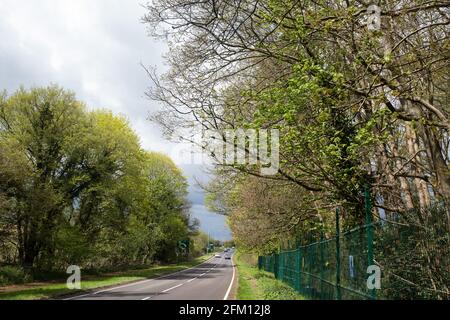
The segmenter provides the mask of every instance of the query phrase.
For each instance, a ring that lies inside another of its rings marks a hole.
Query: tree
[[[225,129],[250,128],[276,128],[281,130],[281,156],[279,174],[269,179],[289,182],[311,192],[317,208],[327,207],[332,202],[346,207],[353,222],[361,222],[363,200],[360,192],[364,186],[370,186],[375,207],[392,212],[405,212],[414,207],[426,210],[433,198],[440,199],[449,197],[448,147],[449,143],[447,75],[448,61],[445,38],[448,33],[448,12],[443,1],[428,2],[419,0],[406,3],[390,1],[381,3],[381,30],[369,29],[366,22],[371,12],[363,1],[239,1],[231,3],[224,1],[196,1],[172,0],[152,2],[144,19],[155,36],[163,36],[171,39],[170,71],[160,78],[151,69],[148,73],[155,86],[147,95],[166,106],[166,110],[154,117],[172,138],[191,140],[201,130],[217,130],[226,141]],[[232,166],[236,171],[258,176],[258,168],[253,166]]]
[[[376,240],[381,247],[376,260],[389,274],[396,289],[390,296],[448,297],[448,259],[440,259],[448,249],[448,236],[450,232],[450,212],[447,201],[450,196],[448,57],[449,15],[448,4],[443,1],[378,1],[378,7],[366,1],[345,1],[273,0],[203,1],[168,0],[152,2],[144,19],[155,36],[163,36],[172,41],[168,60],[171,70],[159,78],[154,70],[147,70],[154,85],[148,96],[164,104],[165,110],[153,117],[171,137],[195,142],[199,132],[218,131],[217,138],[234,146],[235,140],[227,141],[226,129],[278,129],[280,133],[280,165],[277,174],[269,177],[259,174],[260,166],[249,163],[229,165],[219,161],[216,170],[219,179],[209,186],[211,204],[228,214],[234,236],[240,245],[261,252],[275,251],[282,238],[293,241],[333,226],[334,209],[340,206],[344,229],[364,223],[364,189],[370,192],[374,221],[387,219],[393,225],[391,238],[386,227]],[[221,185],[229,188],[226,192],[216,187]],[[370,24],[372,18],[381,24]]]
[[[187,184],[180,171],[168,157],[142,150],[138,139],[125,118],[116,116],[105,110],[87,112],[83,104],[75,99],[75,95],[56,86],[45,88],[21,89],[11,96],[2,95],[0,101],[0,146],[2,151],[0,157],[0,264],[6,255],[12,261],[16,260],[26,268],[61,269],[72,263],[94,268],[150,263],[157,254],[160,260],[169,259],[176,242],[190,235],[192,226],[187,212],[186,191]]]
[[[24,266],[32,266],[40,253],[48,248],[54,235],[53,231],[55,226],[62,215],[61,208],[65,207],[66,196],[58,187],[67,176],[68,171],[75,168],[76,164],[72,162],[72,156],[68,151],[67,138],[76,136],[79,129],[85,122],[83,114],[83,105],[74,99],[73,95],[55,87],[47,89],[35,89],[29,92],[22,89],[8,99],[3,98],[1,102],[0,118],[1,122],[1,138],[2,150],[14,145],[15,155],[26,171],[19,178],[13,186],[2,184],[2,188],[14,204],[10,209],[18,241],[19,259]],[[11,161],[7,154],[5,161]],[[19,170],[11,165],[10,169]]]

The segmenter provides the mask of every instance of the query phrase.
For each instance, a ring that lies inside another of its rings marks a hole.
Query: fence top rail
[[[343,236],[363,230],[369,227],[373,227],[377,226],[381,224],[381,221],[378,221],[367,224],[364,224],[360,226],[354,228],[343,232],[342,231],[341,236]],[[382,221],[386,221],[388,220],[384,220]]]
[[[334,236],[328,239],[320,240],[307,245],[300,246],[296,249],[302,248],[305,248],[316,245],[326,243],[331,241],[335,241],[336,237],[337,236]]]
[[[281,248],[280,253],[285,253],[297,251],[299,249],[317,245],[322,244],[333,241],[337,241],[336,240],[337,235],[335,235],[330,238],[316,241],[306,245],[298,246],[297,248],[289,249],[282,249]],[[352,233],[362,230],[363,230],[369,227],[379,226],[382,222],[389,222],[391,221],[382,219],[384,220],[377,221],[369,224],[365,224],[351,229],[346,231],[342,232],[339,237],[345,236]]]
[[[328,285],[333,286],[336,300],[357,298],[380,299],[416,298],[434,297],[440,299],[448,292],[439,289],[431,290],[426,283],[414,281],[424,279],[436,280],[440,287],[445,288],[447,265],[442,268],[444,272],[436,270],[436,275],[430,275],[430,269],[427,265],[427,250],[432,250],[441,256],[447,256],[450,238],[448,232],[448,209],[444,208],[444,219],[440,219],[442,212],[430,212],[430,219],[424,222],[417,216],[401,215],[395,214],[383,217],[372,214],[370,203],[365,202],[366,223],[351,228],[339,227],[339,210],[336,210],[336,221],[334,233],[327,233],[327,239],[322,229],[319,234],[302,237],[302,241],[288,242],[269,254],[261,257],[260,269],[264,267],[274,273],[276,278],[286,282],[299,292],[305,289],[304,294],[313,297],[327,298],[331,296]],[[383,289],[379,292],[367,286],[370,272],[367,266],[378,265],[383,273]],[[429,240],[425,249],[416,244]],[[435,263],[445,263],[443,258]]]
[[[284,253],[297,251],[298,249],[305,248],[312,246],[319,245],[317,244],[322,244],[336,240],[337,235],[334,236],[330,238],[316,241],[306,245],[298,246],[297,248],[289,249],[282,249],[281,248],[280,253]],[[357,231],[362,230],[368,227],[376,226],[377,225],[381,223],[378,221],[376,222],[362,225],[349,230],[344,232],[340,234],[340,237],[353,233]]]
[[[364,224],[359,226],[340,233],[339,237],[344,237],[356,232],[361,231],[369,227],[373,227],[382,225],[384,223],[390,223],[396,225],[404,225],[394,221],[393,221],[386,219],[381,219],[381,218],[378,220],[368,224]],[[323,244],[332,241],[336,241],[336,239],[337,235],[335,235],[330,238],[322,240],[319,240],[306,245],[302,245],[297,247],[298,248],[286,249],[280,249],[278,253],[286,253],[295,252],[299,250],[300,249],[306,248],[320,244]],[[265,255],[268,256],[272,256],[275,254],[270,254],[272,255]]]

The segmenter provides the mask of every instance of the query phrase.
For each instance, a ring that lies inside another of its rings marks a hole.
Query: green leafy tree
[[[0,100],[0,235],[0,262],[19,262],[24,268],[61,269],[70,264],[76,264],[89,268],[115,268],[150,263],[156,258],[160,260],[172,260],[175,253],[177,242],[188,238],[194,230],[188,212],[189,207],[186,198],[187,183],[181,172],[169,158],[163,155],[142,150],[138,138],[125,118],[117,116],[106,110],[88,112],[82,103],[76,100],[74,94],[55,86],[46,88],[22,89],[10,96],[3,94]]]

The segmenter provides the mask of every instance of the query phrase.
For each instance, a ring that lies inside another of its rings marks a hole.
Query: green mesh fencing
[[[403,215],[392,214],[373,223],[369,219],[365,225],[340,233],[339,213],[336,220],[336,235],[329,239],[325,239],[309,244],[281,250],[277,253],[259,257],[259,268],[274,274],[276,278],[288,284],[306,297],[313,299],[339,300],[368,299],[450,299],[450,245],[448,211],[448,202],[433,205],[427,212],[412,211]],[[368,279],[373,273],[368,273],[368,266],[379,266],[381,273],[381,287],[376,289],[368,287]]]

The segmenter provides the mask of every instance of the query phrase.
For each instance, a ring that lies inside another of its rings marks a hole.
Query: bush
[[[449,223],[447,214],[450,209],[449,199],[435,203],[424,211],[412,210],[400,215],[394,216],[393,220],[398,224],[386,224],[375,237],[380,240],[375,245],[375,255],[382,268],[383,276],[383,293],[384,297],[397,300],[404,299],[450,299],[450,235],[448,229]]]
[[[20,284],[32,281],[32,276],[26,272],[23,268],[15,266],[3,266],[5,267],[0,267],[0,286],[4,286],[14,284]]]

